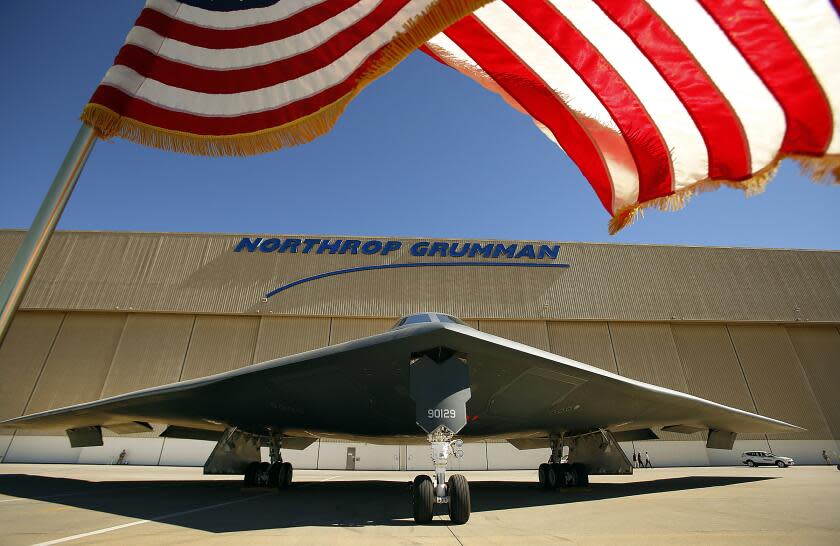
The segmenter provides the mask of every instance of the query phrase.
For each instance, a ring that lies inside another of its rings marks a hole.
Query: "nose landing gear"
[[[428,523],[432,520],[435,504],[447,504],[451,521],[456,524],[463,524],[469,520],[471,509],[469,484],[463,475],[452,475],[447,482],[446,467],[451,453],[460,458],[463,454],[461,440],[453,440],[455,434],[461,431],[467,422],[466,403],[471,397],[468,368],[465,355],[444,347],[438,347],[413,355],[410,364],[410,394],[416,405],[416,423],[426,433],[431,449],[431,456],[435,473],[434,484],[429,476],[422,475],[415,478],[412,489],[414,518],[417,523]]]
[[[419,475],[414,479],[412,492],[414,518],[416,523],[429,523],[432,519],[435,504],[447,504],[450,518],[453,524],[464,524],[469,520],[471,509],[471,501],[468,481],[463,475],[455,474],[446,479],[446,468],[450,454],[459,457],[463,456],[461,440],[452,440],[454,433],[444,426],[440,426],[427,436],[431,446],[431,452],[435,473],[435,486],[428,475]]]

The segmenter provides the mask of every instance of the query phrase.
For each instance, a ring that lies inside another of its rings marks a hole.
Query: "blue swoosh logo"
[[[417,267],[530,267],[553,268],[569,268],[570,264],[560,263],[522,263],[500,262],[482,262],[421,262],[386,264],[350,268],[337,270],[306,277],[281,286],[265,294],[266,300],[279,293],[299,285],[328,277],[365,271]]]

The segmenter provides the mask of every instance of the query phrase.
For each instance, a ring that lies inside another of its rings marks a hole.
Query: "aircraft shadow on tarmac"
[[[239,481],[128,481],[98,482],[17,474],[0,476],[0,494],[129,517],[159,521],[172,525],[215,533],[309,526],[345,527],[416,525],[412,518],[409,483],[387,481],[358,481],[300,482],[281,492],[267,489],[243,489]],[[473,514],[501,510],[594,501],[630,496],[735,485],[776,478],[766,477],[738,477],[690,476],[629,483],[595,483],[588,487],[553,491],[541,491],[536,483],[489,481],[470,482]],[[449,525],[448,519],[436,520],[431,525]],[[435,513],[445,514],[446,506],[438,505]],[[218,504],[223,506],[205,510],[200,509]]]

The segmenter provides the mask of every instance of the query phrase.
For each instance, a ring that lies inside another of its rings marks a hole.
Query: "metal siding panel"
[[[333,318],[331,324],[330,335],[330,339],[329,343],[332,345],[365,337],[383,332],[389,329],[394,323],[395,319],[359,319]]]
[[[547,328],[551,351],[556,354],[615,373],[617,373],[615,358],[612,348],[609,329],[606,322],[566,322],[548,321]]]
[[[739,361],[725,325],[703,324],[672,324],[671,328],[686,380],[687,392],[703,398],[754,413],[756,408],[743,375]],[[765,439],[764,434],[742,434],[737,437],[742,440]]]
[[[642,381],[684,392],[687,391],[686,379],[682,369],[678,352],[669,325],[658,323],[610,323],[610,327],[618,370],[621,375]]]
[[[252,364],[259,328],[259,317],[211,316],[197,316],[195,322],[181,377],[182,380],[203,377],[239,368]]]
[[[840,387],[840,334],[835,327],[822,326],[792,327],[788,326],[787,331],[799,359],[802,364],[812,390],[834,439],[840,439],[840,397],[837,392]]]
[[[73,311],[65,318],[25,413],[33,413],[99,399],[111,363],[126,320],[126,314],[81,313]]]
[[[550,347],[548,333],[545,321],[511,321],[489,320],[482,320],[479,322],[480,330],[495,335],[532,346],[543,350],[550,351]]]
[[[194,317],[189,315],[166,315],[132,314],[127,317],[126,323],[101,393],[102,398],[146,388],[177,382],[181,371],[188,345]]]
[[[263,317],[261,321],[257,347],[254,357],[254,363],[262,362],[327,346],[329,342],[330,319],[324,318],[268,317]]]
[[[60,327],[64,314],[52,312],[18,312],[11,325],[6,338],[0,348],[0,420],[20,416],[24,410]]]
[[[669,388],[683,392],[687,392],[686,380],[669,324],[653,323],[609,323],[618,371],[621,375],[656,385]],[[657,431],[658,436],[664,440],[686,441],[702,439],[702,434],[681,434]]]
[[[760,414],[783,420],[808,429],[799,433],[768,435],[769,439],[823,439],[831,437],[829,431],[790,339],[784,327],[776,325],[729,325],[729,329],[748,384],[755,400],[757,410]]]
[[[689,393],[730,406],[752,412],[756,410],[725,325],[695,324],[673,324],[671,329],[683,368]]]

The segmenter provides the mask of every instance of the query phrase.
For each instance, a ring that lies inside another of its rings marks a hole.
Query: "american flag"
[[[156,147],[203,155],[247,155],[305,142],[329,131],[349,101],[363,88],[427,40],[423,50],[495,92],[526,115],[576,163],[611,216],[610,230],[615,232],[633,220],[646,207],[679,208],[693,192],[725,185],[759,192],[785,156],[798,160],[818,178],[840,179],[840,17],[830,0],[495,0],[148,0],[120,52],[81,116],[104,137],[119,136]]]
[[[612,233],[628,224],[644,207],[679,208],[692,193],[724,184],[759,192],[784,157],[795,157],[818,178],[840,179],[840,18],[830,0],[654,0],[640,1],[590,0],[497,0],[451,26],[430,41],[423,50],[502,96],[511,106],[532,117],[537,126],[575,161],[612,217]]]
[[[328,131],[349,102],[365,85],[382,75],[429,38],[489,0],[148,0],[115,60],[82,113],[82,120],[96,128],[104,139],[117,135],[150,146],[203,155],[250,155],[306,142]]]

